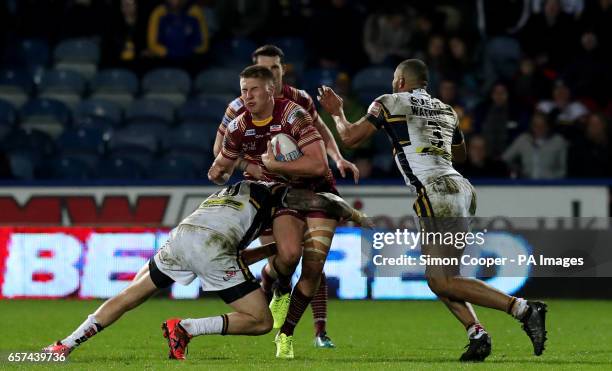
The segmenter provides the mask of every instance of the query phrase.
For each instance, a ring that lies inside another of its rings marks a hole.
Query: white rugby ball
[[[303,155],[293,138],[285,134],[280,133],[274,136],[271,140],[272,150],[276,160],[283,162],[293,161],[297,159]]]

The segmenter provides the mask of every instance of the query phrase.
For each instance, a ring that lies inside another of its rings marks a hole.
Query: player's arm
[[[346,177],[346,170],[350,170],[353,174],[354,181],[357,183],[359,179],[359,170],[355,165],[343,157],[339,148],[331,131],[319,115],[313,122],[313,124],[320,134],[325,145],[326,151],[330,158],[335,162],[339,172],[343,178]]]
[[[283,200],[283,206],[292,209],[300,211],[323,211],[329,215],[342,219],[352,221],[358,224],[370,227],[371,222],[365,213],[355,209],[348,204],[345,200],[338,196],[331,193],[321,192],[323,193],[315,193],[312,191],[304,189],[295,189],[291,188],[286,194]]]
[[[465,162],[467,155],[466,146],[463,134],[457,125],[453,134],[451,149],[452,155],[452,159],[454,162],[461,163]]]
[[[247,266],[255,263],[266,258],[277,254],[277,250],[275,241],[270,243],[253,248],[246,249],[241,251],[240,256],[242,260]]]
[[[319,95],[318,99],[323,107],[333,118],[340,137],[345,146],[352,148],[358,147],[376,132],[377,128],[374,124],[369,121],[367,116],[361,118],[358,122],[351,124],[346,118],[343,109],[343,101],[331,88],[324,86],[319,89]]]
[[[272,147],[270,142],[268,142],[267,152],[262,155],[262,161],[269,171],[286,176],[293,177],[318,177],[325,176],[329,170],[329,167],[322,140],[319,139],[312,142],[299,149],[304,153],[301,157],[293,161],[285,162],[277,161],[272,151]]]
[[[214,183],[218,185],[223,185],[228,181],[232,174],[237,160],[228,158],[224,156],[220,153],[216,158],[210,168],[208,172],[208,179]]]

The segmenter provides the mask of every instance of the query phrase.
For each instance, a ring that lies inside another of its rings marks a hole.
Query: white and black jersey
[[[436,98],[432,98],[424,89],[415,89],[415,91],[381,95],[368,108],[367,119],[380,129],[384,129],[392,143],[394,156],[398,167],[405,179],[407,185],[415,187],[420,192],[424,185],[432,183],[439,177],[447,175],[460,175],[452,166],[451,144],[459,144],[464,140],[458,126],[458,120],[456,112],[448,105]]]

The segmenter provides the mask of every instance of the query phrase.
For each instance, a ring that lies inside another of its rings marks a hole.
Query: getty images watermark
[[[523,277],[527,276],[550,277],[612,277],[612,221],[607,218],[547,218],[503,218],[501,224],[499,218],[478,218],[432,219],[426,220],[422,218],[410,226],[400,225],[405,219],[399,220],[396,228],[391,227],[379,228],[362,230],[362,271],[368,276],[391,277],[418,277],[434,267],[443,267],[434,271],[442,274],[452,273],[468,276],[491,277]]]

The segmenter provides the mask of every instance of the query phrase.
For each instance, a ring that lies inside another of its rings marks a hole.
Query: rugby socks
[[[224,315],[212,317],[192,319],[190,318],[181,320],[179,324],[192,336],[206,335],[217,334],[224,334],[224,328],[227,329],[227,315]]]
[[[312,299],[312,297],[308,297],[302,294],[297,287],[293,291],[291,296],[290,303],[287,315],[285,321],[280,330],[280,332],[285,334],[288,336],[292,336],[296,326]]]
[[[517,319],[521,320],[527,312],[528,308],[527,300],[523,299],[524,298],[511,297],[508,308],[507,312],[513,316]]]
[[[266,269],[269,265],[265,264],[261,271],[261,287],[264,293],[268,303],[271,301],[273,293],[273,285],[275,281],[275,279],[270,275]]]
[[[474,323],[467,328],[467,331],[468,339],[478,339],[487,333],[480,323]]]
[[[277,289],[279,294],[282,295],[286,294],[290,292],[291,292],[291,282],[292,274],[286,275],[282,273],[281,272],[276,265],[276,258],[272,260],[272,262],[273,268],[277,275],[278,284]]]
[[[321,275],[321,281],[319,287],[317,291],[312,299],[311,305],[314,323],[315,331],[315,335],[318,336],[321,334],[325,334],[326,330],[327,312],[327,308],[328,290],[326,277],[323,272]]]
[[[69,336],[60,342],[62,344],[71,348],[77,347],[99,332],[104,328],[98,323],[93,314],[92,314],[87,317],[87,319]]]

